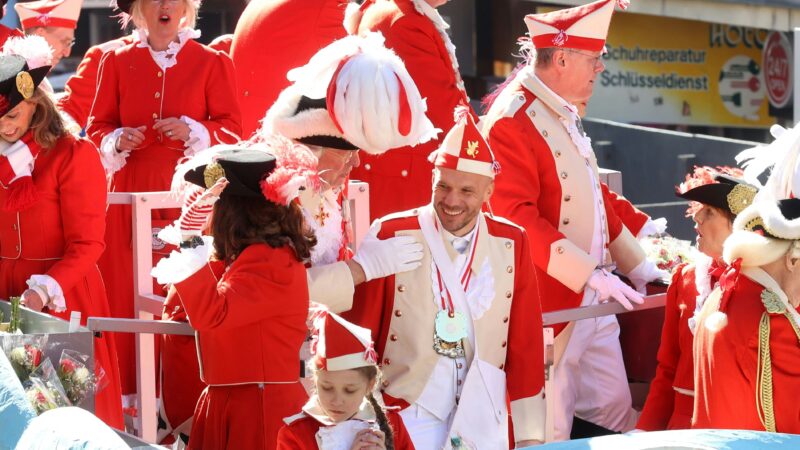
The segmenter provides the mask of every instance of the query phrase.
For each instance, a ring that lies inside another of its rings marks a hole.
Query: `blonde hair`
[[[54,147],[58,139],[67,133],[67,131],[63,120],[55,105],[49,95],[40,88],[36,88],[33,96],[25,101],[35,104],[35,110],[30,123],[30,129],[37,144],[46,149],[50,149]]]
[[[142,2],[151,0],[135,0],[131,6],[128,20],[123,20],[123,27],[132,21],[136,29],[146,30],[147,26],[142,9]],[[201,0],[182,0],[187,9],[184,16],[181,20],[183,21],[182,28],[188,28],[195,29],[199,10],[201,4]]]

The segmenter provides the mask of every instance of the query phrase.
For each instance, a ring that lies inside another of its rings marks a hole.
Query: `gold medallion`
[[[739,214],[752,203],[758,191],[755,187],[738,184],[727,194],[726,198],[729,208],[734,215],[738,215]]]
[[[204,181],[206,188],[210,188],[221,178],[225,177],[225,173],[223,168],[219,163],[214,162],[207,165],[203,172],[204,177]]]
[[[30,98],[34,92],[34,83],[32,78],[30,74],[26,71],[22,71],[16,75],[16,86],[18,91],[22,96],[26,100]]]

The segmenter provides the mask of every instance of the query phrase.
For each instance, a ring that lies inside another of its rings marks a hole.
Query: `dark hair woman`
[[[182,243],[180,251],[161,261],[153,271],[159,282],[173,285],[197,334],[201,378],[208,386],[202,394],[195,410],[189,447],[193,449],[230,448],[274,449],[283,418],[299,410],[308,396],[299,382],[298,354],[307,332],[306,321],[309,304],[304,260],[308,258],[315,241],[303,222],[302,212],[284,187],[286,168],[277,167],[275,156],[260,150],[228,149],[215,154],[213,161],[188,171],[184,177],[187,181],[209,189],[197,199],[198,204],[213,204],[211,237],[195,237]]]
[[[0,186],[0,294],[1,299],[22,295],[26,306],[68,320],[72,311],[80,311],[83,324],[87,317],[109,316],[109,307],[103,281],[96,264],[104,248],[106,182],[99,156],[91,142],[73,137],[67,132],[52,101],[38,86],[48,72],[49,48],[42,37],[33,36],[25,38],[11,38],[3,51],[17,53],[0,55]],[[106,335],[95,340],[95,370],[103,369],[109,385],[96,394],[95,413],[110,426],[123,429],[118,363],[113,338]]]

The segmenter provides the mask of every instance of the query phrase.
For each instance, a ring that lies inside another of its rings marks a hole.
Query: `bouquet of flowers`
[[[87,397],[89,393],[94,392],[98,386],[98,378],[89,369],[86,364],[88,357],[75,351],[66,349],[62,351],[58,371],[58,376],[71,403],[77,406]]]
[[[38,415],[49,409],[65,406],[70,406],[70,402],[59,379],[56,371],[49,358],[46,358],[42,364],[30,374],[30,378],[24,384],[28,398]]]
[[[5,338],[4,343],[4,350],[20,381],[25,382],[33,371],[41,364],[43,357],[43,353],[47,340],[47,336],[23,335],[13,335]]]
[[[671,272],[679,265],[683,263],[691,263],[694,259],[693,255],[694,251],[690,241],[684,241],[667,235],[658,237],[650,237],[640,240],[641,245],[645,252],[648,259],[656,263],[658,268]]]
[[[48,410],[54,409],[58,407],[51,391],[45,382],[37,378],[33,377],[28,379],[24,385],[26,395],[29,401],[38,415]]]

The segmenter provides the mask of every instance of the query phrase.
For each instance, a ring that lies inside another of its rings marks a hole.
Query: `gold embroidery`
[[[16,87],[18,91],[24,99],[29,99],[33,95],[34,91],[34,83],[32,78],[30,74],[26,71],[22,71],[16,75]]]
[[[320,204],[318,213],[315,216],[315,220],[318,222],[320,226],[324,226],[326,219],[330,217],[330,213],[329,213],[324,209],[324,205]]]
[[[468,141],[466,151],[467,155],[473,158],[473,159],[476,158],[479,152],[478,148],[479,142],[477,141]]]
[[[768,289],[764,289],[761,294],[761,300],[765,307],[767,313],[772,314],[781,314],[785,313],[786,309],[785,305],[781,301],[777,294]]]
[[[741,184],[737,184],[726,197],[729,208],[733,214],[737,215],[740,213],[752,203],[754,198],[758,191],[753,187]]]
[[[211,163],[206,166],[203,173],[204,177],[204,181],[206,188],[210,188],[221,178],[225,177],[225,173],[223,168],[220,164],[216,163]]]

